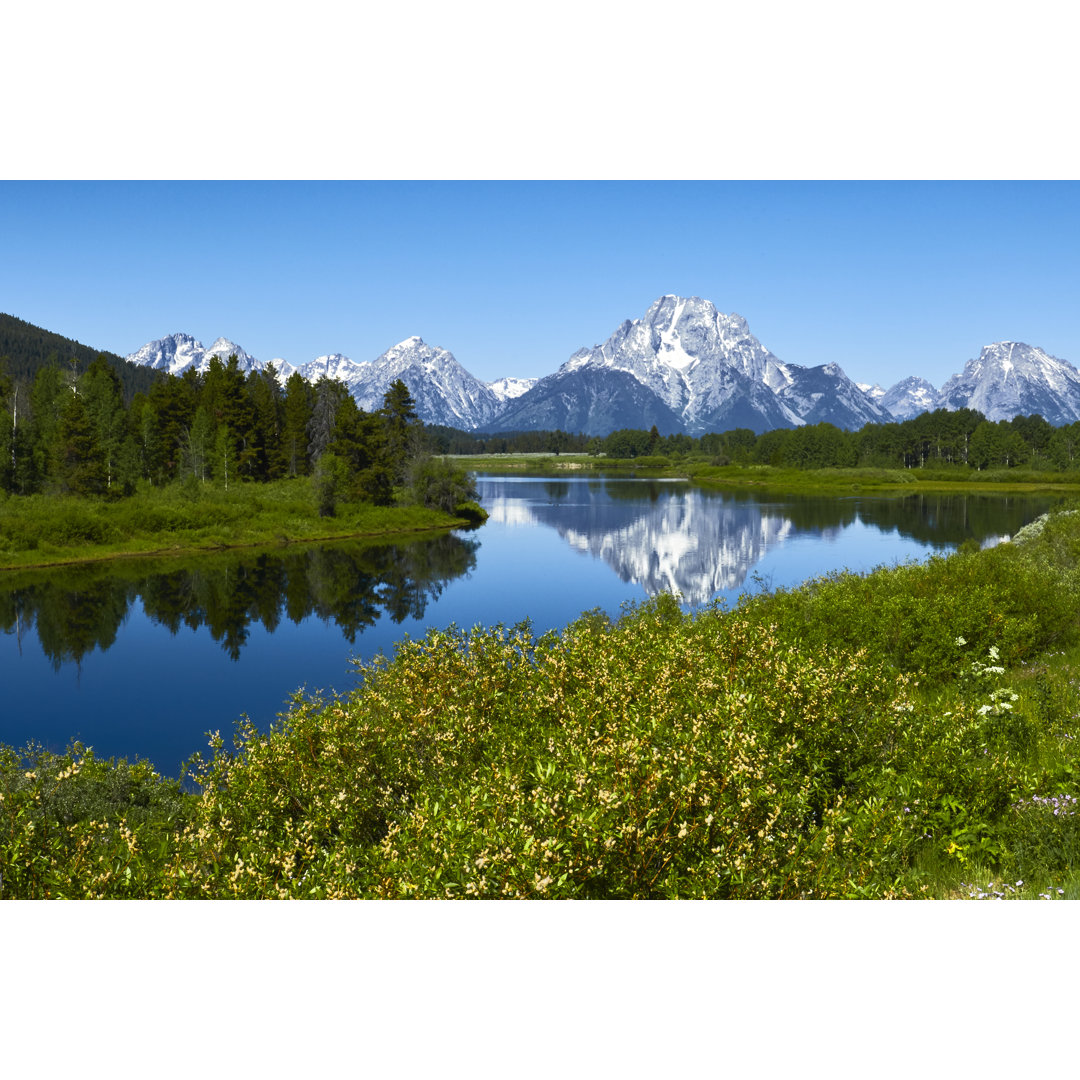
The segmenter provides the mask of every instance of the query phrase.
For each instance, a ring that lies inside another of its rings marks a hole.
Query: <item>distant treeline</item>
[[[762,464],[803,468],[956,466],[977,469],[1030,465],[1045,469],[1072,470],[1080,465],[1080,422],[1054,428],[1038,413],[992,423],[980,411],[939,409],[908,420],[884,424],[868,424],[857,431],[846,431],[828,423],[756,433],[745,428],[693,437],[685,434],[661,436],[655,427],[650,431],[623,428],[605,437],[555,432],[526,432],[491,435],[461,432],[447,427],[427,428],[434,451],[447,454],[548,453],[576,452],[630,459],[649,456],[707,458],[715,464]]]

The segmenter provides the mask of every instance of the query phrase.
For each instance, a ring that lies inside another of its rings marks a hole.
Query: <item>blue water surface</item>
[[[206,749],[208,731],[229,736],[242,713],[266,730],[296,692],[346,692],[357,685],[358,670],[350,661],[390,654],[404,635],[422,636],[429,627],[530,623],[536,633],[565,626],[582,612],[598,607],[611,615],[660,591],[676,591],[689,609],[719,598],[733,605],[744,592],[790,586],[839,568],[861,571],[949,550],[964,540],[992,544],[1044,511],[1053,500],[962,496],[835,499],[764,499],[702,490],[685,482],[569,476],[553,477],[478,477],[481,501],[492,515],[486,525],[441,547],[439,569],[425,577],[421,548],[396,549],[356,574],[355,592],[369,596],[373,622],[349,640],[340,623],[352,584],[334,579],[317,558],[289,571],[290,590],[299,595],[309,588],[317,609],[294,619],[283,594],[277,615],[265,615],[278,601],[263,596],[231,639],[213,637],[205,595],[223,596],[246,572],[242,554],[223,569],[196,573],[192,590],[204,589],[203,605],[174,631],[146,612],[148,582],[135,566],[118,610],[127,612],[96,639],[67,646],[51,631],[48,655],[37,632],[58,589],[69,606],[90,603],[86,586],[72,587],[43,575],[41,585],[8,592],[0,648],[3,694],[0,710],[0,742],[21,747],[31,740],[58,751],[78,737],[100,756],[146,757],[171,776],[194,751]],[[409,574],[420,580],[409,615],[384,597],[409,595]]]

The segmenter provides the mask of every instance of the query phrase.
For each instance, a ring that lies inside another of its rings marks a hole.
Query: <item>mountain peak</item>
[[[1024,342],[1000,341],[983,347],[978,357],[968,361],[962,373],[949,379],[941,389],[940,404],[947,409],[975,408],[993,421],[1038,413],[1053,425],[1070,424],[1080,419],[1080,372],[1070,364]]]

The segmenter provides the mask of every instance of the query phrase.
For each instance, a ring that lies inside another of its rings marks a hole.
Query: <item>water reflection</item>
[[[408,544],[319,546],[217,556],[200,556],[197,560],[157,562],[139,560],[6,575],[0,582],[0,629],[19,638],[33,630],[55,670],[67,663],[78,663],[94,649],[109,650],[138,598],[148,618],[177,634],[181,627],[204,628],[233,660],[238,660],[253,625],[260,624],[272,633],[284,618],[298,624],[310,615],[333,621],[350,644],[385,613],[393,623],[422,618],[428,603],[438,598],[447,582],[474,569],[478,541],[452,534]]]
[[[480,495],[493,523],[509,526],[545,526],[555,530],[571,547],[606,562],[624,582],[638,584],[650,597],[664,591],[679,592],[687,604],[706,604],[716,593],[738,589],[770,550],[796,539],[836,540],[848,529],[861,524],[939,549],[952,548],[970,539],[984,545],[1010,535],[1060,500],[1047,496],[1008,497],[964,494],[914,494],[906,496],[794,497],[763,499],[759,494],[712,492],[683,483],[618,479],[553,481],[484,477]]]

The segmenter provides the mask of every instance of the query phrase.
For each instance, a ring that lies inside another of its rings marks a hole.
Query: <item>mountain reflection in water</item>
[[[612,479],[559,481],[508,480],[486,477],[480,494],[492,522],[507,526],[548,526],[573,548],[608,563],[622,581],[640,586],[650,597],[666,591],[680,593],[685,604],[701,606],[720,593],[738,589],[769,550],[796,539],[835,540],[847,529],[857,524],[914,540],[942,551],[971,539],[985,546],[1011,535],[1058,500],[1044,496],[1009,497],[962,494],[916,494],[898,497],[784,497],[771,500],[749,493],[720,493],[677,482]]]

